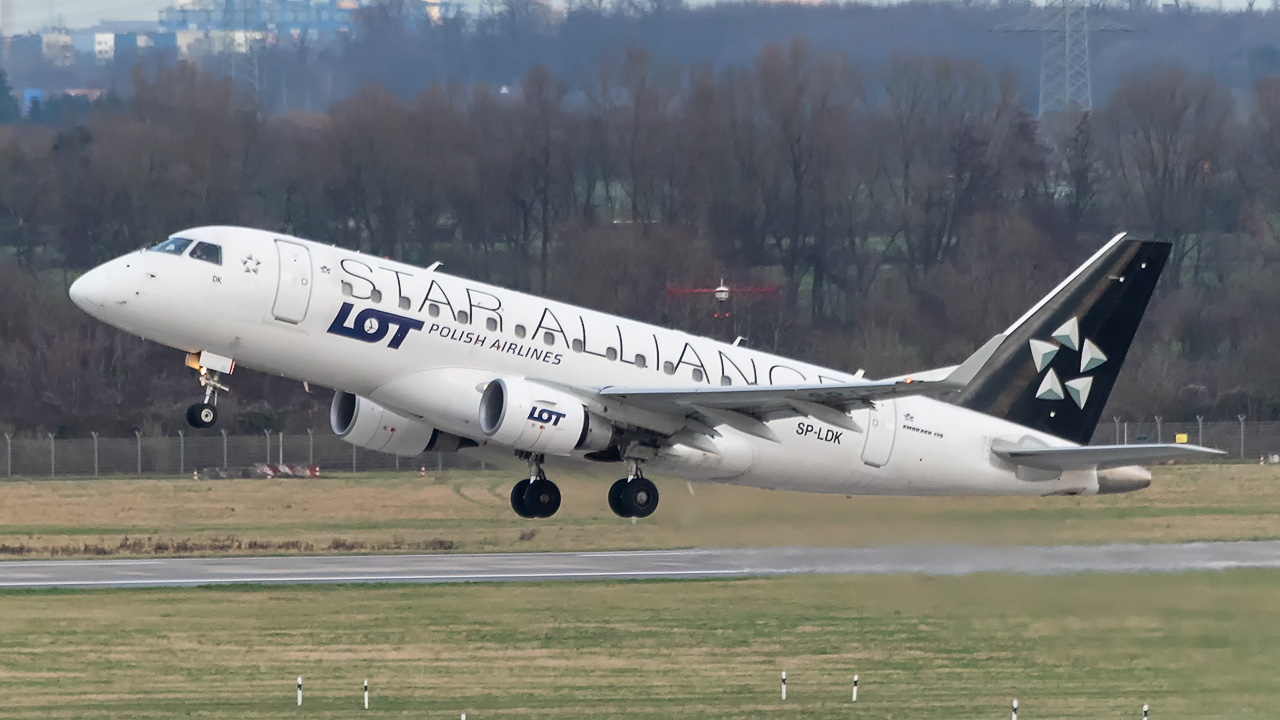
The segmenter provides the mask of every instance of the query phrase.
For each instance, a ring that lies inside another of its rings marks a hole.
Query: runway
[[[1171,572],[1280,567],[1280,541],[1140,545],[983,547],[950,545],[861,548],[815,548],[803,547],[564,553],[188,558],[0,562],[0,588],[127,588],[247,584],[425,583],[737,578],[805,574],[916,574],[945,576],[992,572],[1034,575]]]

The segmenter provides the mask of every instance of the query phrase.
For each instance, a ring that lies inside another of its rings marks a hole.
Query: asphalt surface
[[[807,574],[918,574],[944,576],[991,572],[1037,575],[1056,575],[1087,572],[1108,573],[1178,572],[1252,568],[1280,568],[1280,541],[1144,545],[975,547],[950,545],[865,548],[811,548],[801,547],[615,552],[345,556],[309,556],[0,562],[0,588],[78,588],[327,583],[406,583],[721,578]]]

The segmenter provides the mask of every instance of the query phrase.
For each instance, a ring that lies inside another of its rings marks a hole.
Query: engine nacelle
[[[477,446],[474,441],[440,431],[418,420],[407,418],[365,398],[347,392],[337,391],[332,401],[330,417],[332,430],[344,441],[362,448],[409,457],[418,455],[425,451],[452,452],[461,448]]]
[[[518,378],[500,378],[489,383],[483,392],[480,405],[480,428],[493,442],[525,451],[557,455],[567,455],[575,451],[602,451],[613,444],[615,427],[600,415],[588,411],[581,400],[573,395]]]

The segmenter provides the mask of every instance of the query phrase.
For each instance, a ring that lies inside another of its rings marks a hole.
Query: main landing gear
[[[204,402],[190,405],[186,413],[186,419],[192,427],[201,429],[213,426],[217,420],[217,396],[219,391],[230,391],[227,387],[220,382],[220,373],[202,366],[197,366],[199,373],[199,381],[205,392]]]
[[[510,501],[512,509],[522,518],[549,518],[558,511],[561,503],[561,493],[556,484],[548,480],[542,468],[545,455],[520,451],[517,455],[526,460],[529,466],[529,477],[516,483],[511,490]],[[628,477],[618,480],[609,488],[608,501],[610,509],[621,518],[646,518],[653,514],[659,503],[659,494],[655,485],[643,476],[638,459],[627,459]]]
[[[611,510],[617,515],[624,518],[644,518],[652,515],[658,506],[659,496],[656,486],[644,477],[637,460],[627,459],[628,477],[616,481],[610,488],[608,495],[608,503]]]
[[[557,486],[546,478],[541,465],[545,459],[543,454],[522,453],[530,467],[530,477],[516,483],[512,489],[510,499],[511,505],[516,514],[524,518],[549,518],[557,512],[561,503],[561,495]]]

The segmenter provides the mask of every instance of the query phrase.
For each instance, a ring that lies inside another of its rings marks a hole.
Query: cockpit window
[[[189,239],[177,237],[172,237],[150,249],[153,251],[176,255],[182,255],[193,241]]]
[[[190,254],[191,258],[208,262],[221,266],[221,247],[215,244],[204,242],[198,242],[192,250]]]

